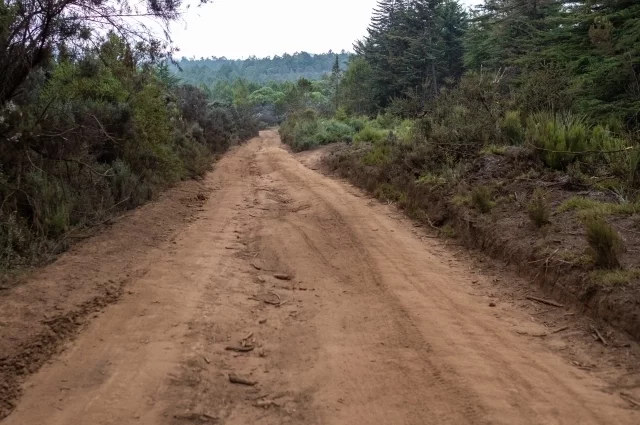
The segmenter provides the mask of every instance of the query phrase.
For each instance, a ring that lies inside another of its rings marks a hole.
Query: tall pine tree
[[[402,57],[407,46],[405,41],[402,37],[402,31],[404,24],[406,9],[406,0],[380,0],[374,12],[371,24],[367,31],[368,35],[354,46],[356,53],[363,55],[372,69],[374,96],[377,105],[383,108],[389,105],[392,98],[402,95],[402,85],[397,78],[403,66]]]

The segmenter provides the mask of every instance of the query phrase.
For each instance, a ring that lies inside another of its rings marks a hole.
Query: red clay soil
[[[525,282],[511,281],[513,273],[469,259],[469,254],[430,237],[391,206],[381,204],[351,186],[304,167],[310,157],[294,157],[282,146],[276,133],[271,131],[228,153],[201,185],[191,182],[170,191],[159,201],[141,208],[2,294],[0,343],[3,425],[160,424],[222,423],[229,424],[537,424],[639,424],[640,411],[633,403],[640,399],[639,349],[634,343],[604,346],[583,330],[587,323],[568,309],[547,306],[525,299]],[[193,199],[203,192],[210,196],[199,205]],[[227,347],[249,347],[253,350],[239,353]]]
[[[408,214],[426,224],[455,233],[456,241],[512,266],[515,271],[533,283],[532,290],[542,290],[544,296],[571,306],[581,312],[606,323],[640,341],[640,274],[630,278],[625,284],[603,285],[592,278],[593,266],[589,264],[585,225],[575,211],[559,211],[559,207],[569,198],[578,197],[613,203],[617,202],[612,192],[598,191],[591,186],[576,182],[564,173],[548,171],[535,155],[521,148],[512,147],[502,155],[481,155],[468,166],[466,179],[453,190],[416,184],[412,175],[411,180],[392,183],[405,193],[405,203],[398,203]],[[362,165],[361,159],[364,154],[352,146],[335,145],[316,152],[330,172],[335,172],[368,191],[375,192],[381,183],[394,178],[392,172]],[[622,237],[625,249],[620,258],[623,269],[640,271],[640,216],[614,215],[606,218]],[[527,212],[528,201],[535,189],[541,189],[545,194],[553,212],[550,225],[538,230],[532,223]],[[492,187],[496,207],[486,214],[479,213],[472,206],[456,203],[454,196],[467,193],[475,186]]]

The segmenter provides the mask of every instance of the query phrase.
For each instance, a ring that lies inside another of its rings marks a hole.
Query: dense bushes
[[[166,186],[182,179],[199,176],[209,168],[212,154],[226,150],[231,144],[257,134],[257,127],[248,113],[236,108],[212,106],[206,94],[195,87],[178,85],[144,50],[134,51],[124,40],[112,35],[100,46],[73,57],[61,57],[47,67],[32,74],[23,97],[6,104],[0,113],[0,268],[4,269],[32,263],[56,247],[64,247],[64,235],[72,229],[97,223],[120,209],[134,207],[152,198]]]
[[[319,119],[314,111],[309,110],[304,112],[293,114],[289,118],[280,128],[280,133],[284,142],[290,144],[294,150],[299,151],[314,148],[318,146],[334,142],[351,142],[355,133],[355,129],[347,124],[334,119]]]

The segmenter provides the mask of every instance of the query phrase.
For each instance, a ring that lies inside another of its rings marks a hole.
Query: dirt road
[[[439,245],[421,239],[409,224],[390,216],[389,209],[359,194],[356,190],[304,166],[282,147],[275,132],[263,132],[261,137],[228,153],[204,182],[213,192],[194,220],[157,248],[146,252],[137,260],[145,272],[131,277],[121,299],[90,321],[67,348],[28,379],[18,406],[0,425],[195,424],[199,423],[264,424],[639,424],[640,412],[607,389],[609,384],[569,363],[535,338],[523,336],[518,330],[539,331],[526,314],[509,305],[490,306],[488,300],[473,295],[475,281],[487,278],[469,272],[469,267]],[[233,384],[228,379],[232,373],[256,385]],[[243,348],[243,344],[255,348],[248,352],[228,351],[227,347]]]

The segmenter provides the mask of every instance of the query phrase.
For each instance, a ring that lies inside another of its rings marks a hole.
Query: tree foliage
[[[395,98],[410,98],[422,109],[428,100],[438,96],[439,88],[449,83],[451,79],[459,79],[463,73],[462,62],[463,53],[462,42],[467,23],[466,13],[460,5],[454,1],[426,0],[381,0],[374,14],[367,36],[356,44],[355,51],[362,56],[372,69],[372,86],[376,104],[382,108],[389,107]]]
[[[179,2],[151,0],[147,3],[129,3],[125,1],[85,0],[20,1],[7,0],[0,4],[0,174],[0,270],[33,263],[64,248],[71,232],[100,222],[119,210],[134,207],[155,196],[160,190],[182,179],[199,176],[209,168],[212,155],[224,151],[230,144],[257,134],[257,126],[248,110],[236,105],[217,106],[202,89],[181,84],[169,71],[170,44],[156,39],[140,19],[149,17],[164,25],[178,16]]]
[[[630,0],[606,0],[595,2],[588,0],[571,1],[561,0],[487,0],[475,13],[466,41],[465,62],[468,68],[508,69],[517,76],[517,83],[525,85],[530,76],[537,77],[552,70],[553,75],[548,75],[547,81],[552,84],[556,81],[565,81],[564,92],[572,97],[572,103],[561,107],[586,113],[596,119],[611,117],[623,121],[629,128],[639,124],[640,98],[640,4]]]
[[[289,81],[294,82],[301,78],[306,78],[310,80],[319,80],[326,74],[331,73],[337,56],[340,68],[344,68],[349,56],[347,52],[343,51],[338,54],[331,52],[314,55],[304,52],[264,58],[251,57],[237,60],[213,57],[196,59],[183,57],[172,69],[176,75],[184,81],[194,85],[213,86],[219,82],[231,82],[240,79],[262,84],[267,84],[271,82],[282,82]]]
[[[618,120],[628,129],[639,126],[640,95],[640,3],[630,0],[577,0],[488,0],[468,14],[458,2],[451,0],[380,0],[365,38],[355,44],[355,51],[371,68],[368,84],[378,111],[390,107],[398,113],[413,116],[425,113],[442,92],[455,86],[465,72],[490,72],[509,81],[518,108],[528,113],[546,109],[584,113],[594,120]],[[362,64],[352,60],[359,68]]]

